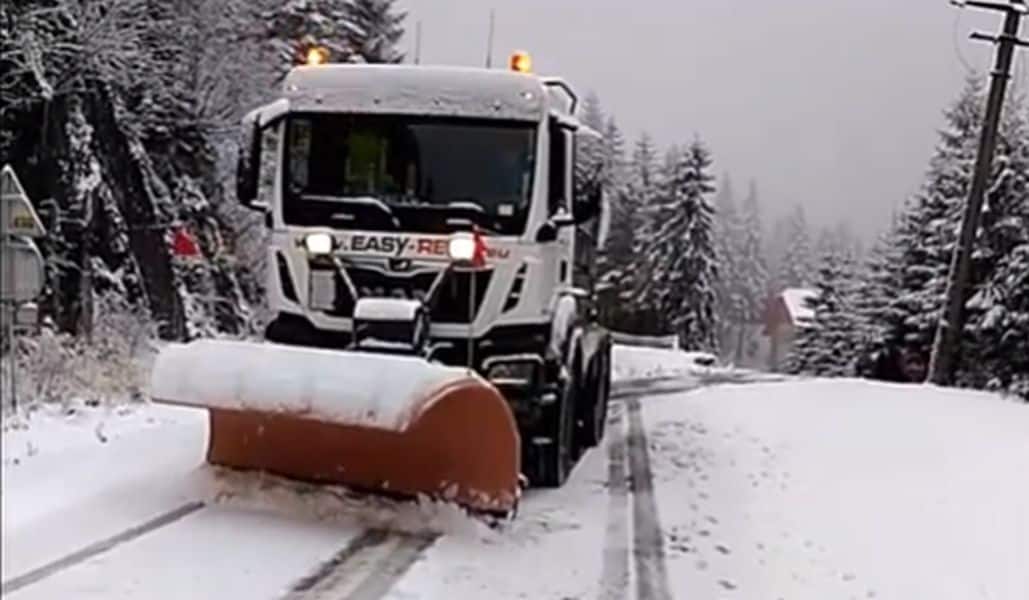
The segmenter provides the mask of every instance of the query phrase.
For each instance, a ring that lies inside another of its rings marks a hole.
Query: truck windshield
[[[284,217],[287,224],[301,226],[327,226],[344,229],[397,230],[442,234],[473,222],[487,234],[518,235],[524,231],[530,202],[535,162],[536,131],[533,123],[492,121],[399,115],[297,114],[287,119],[284,179]]]

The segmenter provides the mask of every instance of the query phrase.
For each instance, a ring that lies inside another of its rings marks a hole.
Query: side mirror
[[[239,153],[236,172],[236,193],[238,201],[245,207],[257,210],[267,210],[267,204],[257,201],[261,160],[262,138],[262,132],[257,114],[251,113],[244,118],[242,125],[242,134],[239,146]]]
[[[575,217],[562,208],[561,208],[542,225],[537,232],[536,239],[537,243],[546,243],[556,241],[560,229],[577,224]]]
[[[252,111],[243,118],[241,125],[241,138],[239,144],[239,156],[237,161],[236,184],[237,198],[242,205],[255,210],[268,211],[269,204],[258,200],[258,194],[262,163],[263,131],[274,125],[289,112],[289,100],[281,99]]]

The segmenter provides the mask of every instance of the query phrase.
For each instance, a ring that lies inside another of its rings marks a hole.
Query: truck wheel
[[[297,345],[301,346],[310,345],[310,335],[305,331],[296,323],[278,316],[266,326],[264,334],[264,339],[269,342],[288,345]]]
[[[568,478],[575,464],[575,409],[576,393],[579,383],[574,370],[565,384],[559,403],[547,428],[552,442],[546,445],[536,446],[532,463],[533,472],[529,476],[531,484],[535,487],[557,488],[563,485]]]
[[[598,354],[597,358],[588,380],[588,386],[584,391],[584,395],[580,400],[584,403],[579,434],[579,443],[584,448],[596,447],[602,441],[606,424],[609,395],[609,382],[610,374],[609,355],[606,351]]]

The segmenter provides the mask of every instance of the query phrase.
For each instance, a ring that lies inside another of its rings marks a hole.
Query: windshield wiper
[[[471,200],[461,200],[459,201],[452,201],[445,205],[445,208],[450,208],[458,210],[470,210],[486,215],[486,210],[478,203]]]
[[[339,196],[308,194],[302,194],[301,198],[305,200],[343,204],[371,208],[378,210],[388,216],[391,222],[397,229],[401,228],[400,222],[395,215],[389,205],[378,198],[370,196]],[[345,220],[352,221],[356,220],[356,216],[348,213],[335,213],[330,218],[334,220]]]

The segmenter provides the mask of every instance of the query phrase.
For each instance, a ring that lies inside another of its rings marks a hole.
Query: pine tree
[[[888,351],[898,352],[902,346],[902,331],[906,312],[899,309],[895,301],[897,293],[902,287],[902,268],[900,247],[898,243],[900,223],[895,220],[887,232],[880,236],[864,263],[851,296],[856,319],[857,337],[858,376],[875,377],[877,369],[887,357]]]
[[[815,313],[811,323],[801,328],[793,344],[784,366],[786,373],[836,377],[853,375],[855,371],[855,359],[854,350],[857,333],[850,292],[854,285],[852,265],[847,257],[831,250],[822,260],[815,282],[816,297],[810,306]]]
[[[741,360],[744,340],[744,330],[746,326],[760,322],[763,314],[768,293],[768,273],[764,258],[763,243],[763,229],[756,182],[751,181],[747,197],[744,202],[740,216],[740,238],[738,247],[739,257],[735,262],[738,266],[737,276],[740,281],[740,292],[742,299],[742,320],[737,339],[737,361]]]
[[[733,340],[737,331],[746,319],[746,301],[744,296],[742,271],[745,267],[741,254],[742,227],[734,196],[731,176],[724,173],[714,201],[715,219],[715,246],[721,270],[716,289],[718,303],[720,347],[726,350],[734,346]]]
[[[609,115],[603,129],[605,153],[604,162],[605,180],[608,185],[615,186],[624,183],[627,176],[626,170],[625,139],[614,117]]]
[[[981,127],[984,103],[983,82],[977,78],[970,78],[957,98],[944,113],[946,127],[942,129],[921,190],[906,203],[890,236],[890,249],[879,248],[872,254],[880,264],[865,288],[877,291],[860,310],[867,341],[863,346],[873,352],[885,350],[903,355],[906,362],[919,368],[909,368],[905,376],[919,381],[924,376],[942,310],[947,278],[961,216],[972,177]],[[1003,388],[1018,378],[1007,366],[1022,346],[1011,344],[1006,332],[1019,327],[1017,315],[1009,322],[999,317],[1011,306],[1017,307],[1011,314],[1018,315],[1018,291],[1008,285],[1019,277],[1006,270],[1011,262],[1020,266],[1016,250],[1027,236],[1024,217],[1029,160],[1024,157],[1027,135],[1025,105],[1017,99],[1010,99],[1000,131],[995,171],[972,259],[971,299],[966,306],[966,326],[957,367],[957,380],[960,385]],[[1005,348],[1006,355],[997,354],[997,348]]]
[[[718,320],[715,290],[720,272],[714,238],[714,210],[708,197],[716,191],[709,171],[712,161],[709,150],[698,138],[683,150],[669,154],[665,177],[659,193],[660,200],[654,232],[646,259],[652,266],[649,299],[678,335],[684,348],[718,352]]]
[[[845,221],[840,221],[834,227],[821,227],[815,247],[815,256],[824,256],[830,252],[846,254],[853,258],[858,257],[861,253],[859,240],[849,223]]]
[[[997,179],[987,195],[982,217],[979,243],[973,255],[973,268],[982,284],[976,288],[967,305],[968,317],[965,330],[965,344],[959,383],[995,390],[1003,390],[1029,400],[1029,107],[1021,97],[1011,102],[1004,124]]]
[[[591,90],[587,94],[583,100],[582,107],[582,123],[598,132],[603,132],[605,125],[605,116],[601,106],[601,102],[599,97],[595,91]]]
[[[616,286],[618,307],[613,316],[616,326],[627,331],[643,334],[660,332],[656,311],[645,300],[645,284],[650,274],[650,265],[646,263],[646,252],[653,219],[657,180],[656,151],[652,138],[645,132],[635,141],[631,157],[627,164],[624,184],[619,189],[619,203],[626,206],[626,212],[632,212],[628,220],[613,223],[612,235],[629,245],[616,251],[624,253],[620,262],[622,266],[617,272],[612,274],[612,283]]]
[[[404,59],[404,54],[397,49],[397,45],[404,33],[403,23],[408,13],[397,10],[394,0],[349,0],[349,5],[344,12],[346,25],[349,29],[348,39],[352,48],[368,63],[401,63]]]
[[[609,204],[612,214],[604,261],[605,272],[603,276],[606,283],[619,290],[627,267],[633,262],[633,247],[635,239],[634,223],[637,219],[638,198],[630,191],[627,168],[624,153],[624,140],[613,117],[608,119],[605,138],[604,175],[607,196],[611,199]]]
[[[649,134],[644,131],[634,145],[630,166],[629,183],[636,189],[641,190],[653,185],[656,166],[656,150],[653,140]]]
[[[656,260],[658,248],[662,247],[669,219],[675,216],[673,182],[683,151],[673,144],[665,150],[663,158],[660,162],[655,161],[649,189],[650,195],[641,207],[641,217],[642,225],[639,231],[640,244],[636,253],[634,303],[644,314],[645,332],[649,334],[664,334],[673,329],[672,316],[666,309],[665,296],[667,292],[665,284],[668,265],[666,261]]]
[[[279,65],[278,73],[279,77],[285,76],[286,72],[303,58],[299,53],[305,44],[317,44],[328,49],[332,62],[349,62],[359,55],[360,47],[356,45],[361,39],[358,35],[362,30],[351,26],[351,12],[353,8],[350,0],[289,0],[285,2],[269,0],[258,0],[263,8],[260,22],[263,28],[262,37],[270,44]]]
[[[813,253],[808,225],[805,212],[802,206],[797,205],[789,216],[787,224],[787,234],[788,244],[781,260],[776,283],[779,289],[805,287],[812,285],[814,276],[814,270],[812,266],[812,259]]]

